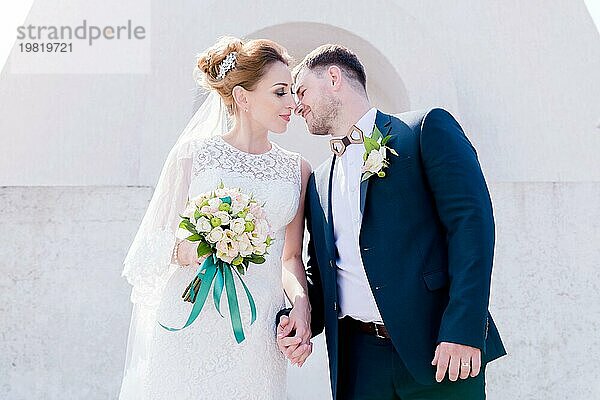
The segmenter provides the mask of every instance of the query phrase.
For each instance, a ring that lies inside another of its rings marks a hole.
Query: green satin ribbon
[[[183,327],[179,328],[174,328],[168,327],[159,322],[160,326],[169,331],[178,331],[187,327],[193,323],[200,313],[210,292],[210,289],[214,280],[213,294],[213,298],[216,309],[223,318],[220,308],[220,302],[223,291],[225,288],[230,314],[231,322],[235,337],[238,344],[245,340],[234,277],[231,271],[235,272],[243,286],[248,300],[251,311],[251,325],[256,321],[256,306],[253,298],[247,286],[238,271],[229,264],[225,263],[220,260],[214,255],[207,258],[199,268],[196,276],[202,279],[197,295],[191,284],[190,289],[190,295],[193,300],[195,298],[194,304],[187,321]]]

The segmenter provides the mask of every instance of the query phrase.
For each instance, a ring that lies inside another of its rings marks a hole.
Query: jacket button
[[[337,302],[334,302],[334,306],[333,307],[334,311],[337,311]]]

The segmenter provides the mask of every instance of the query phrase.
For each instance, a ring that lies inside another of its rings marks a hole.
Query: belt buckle
[[[374,323],[373,323],[375,331],[375,335],[377,338],[386,339],[386,337],[380,334],[378,326],[380,324]]]

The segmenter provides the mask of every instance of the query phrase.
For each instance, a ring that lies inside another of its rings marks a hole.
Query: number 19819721
[[[23,43],[19,43],[19,47],[21,52],[31,52],[36,53],[40,52],[51,53],[51,52],[58,53],[68,53],[72,52],[72,43],[50,42],[46,43],[28,42]]]

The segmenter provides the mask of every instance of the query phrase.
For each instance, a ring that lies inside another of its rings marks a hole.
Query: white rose
[[[240,202],[247,206],[250,201],[250,197],[244,193],[242,193],[240,192],[238,197],[237,197]]]
[[[235,215],[242,211],[244,208],[244,207],[241,203],[237,202],[234,200],[232,200],[231,207],[231,211],[230,209],[231,214]]]
[[[267,249],[266,243],[263,242],[256,245],[255,246],[254,253],[256,253],[258,255],[263,255],[266,253],[266,249]]]
[[[216,243],[216,252],[218,257],[226,261],[227,261],[229,248],[228,247],[228,242],[230,242],[230,240],[226,238],[223,239]]]
[[[233,258],[232,259],[238,256],[239,252],[239,243],[236,241],[230,241],[229,245],[228,243],[229,248],[228,255]]]
[[[254,246],[261,246],[266,241],[267,237],[267,235],[261,236],[254,235],[251,240]]]
[[[223,252],[219,250],[217,250],[216,254],[218,258],[222,260],[227,263],[231,263],[235,257],[231,257],[226,253]]]
[[[194,202],[196,206],[200,206],[204,201],[208,199],[206,196],[200,196],[196,198],[192,201]]]
[[[233,259],[237,257],[239,247],[237,243],[228,238],[224,238],[216,244],[217,256],[227,263],[231,263]]]
[[[210,198],[208,202],[210,207],[213,208],[215,208],[216,206],[217,210],[220,204],[221,204],[221,200],[218,198]]]
[[[223,236],[216,244],[216,246],[215,246],[217,250],[223,252],[223,253],[227,253],[229,250],[228,244],[231,243],[231,239],[230,239],[225,236]]]
[[[196,229],[199,233],[202,232],[207,232],[211,231],[212,225],[211,227],[210,221],[208,218],[204,217],[200,217],[196,222]]]
[[[241,211],[247,207],[248,207],[248,200],[245,196],[240,193],[239,193],[232,197],[232,213],[235,214],[239,213]]]
[[[205,214],[209,214],[211,213],[211,209],[210,206],[203,206],[202,208],[201,206],[200,212]]]
[[[260,237],[266,237],[266,236],[269,232],[269,227],[267,221],[263,219],[255,221],[255,233]]]
[[[262,208],[259,204],[255,203],[254,203],[250,205],[250,207],[249,211],[256,217],[260,216],[262,213]]]
[[[246,257],[251,255],[253,252],[253,248],[252,244],[250,240],[246,234],[244,234],[239,237],[237,241],[239,248],[239,252],[242,257]]]
[[[194,213],[195,213],[196,207],[193,203],[190,202],[182,214],[183,215],[187,217],[193,217]]]
[[[224,232],[222,228],[221,227],[217,227],[213,229],[212,229],[208,235],[207,240],[213,243],[216,243],[220,241],[224,236]]]
[[[242,234],[245,230],[245,220],[241,218],[237,218],[232,221],[230,225],[230,229],[237,234]]]
[[[385,148],[381,147],[379,151],[375,150],[371,151],[368,156],[362,168],[362,173],[367,171],[375,174],[380,171],[383,167],[383,163],[385,156]]]
[[[224,211],[217,211],[216,213],[215,211],[214,217],[216,217],[220,219],[221,221],[221,225],[228,225],[231,220],[231,218],[228,212]]]

